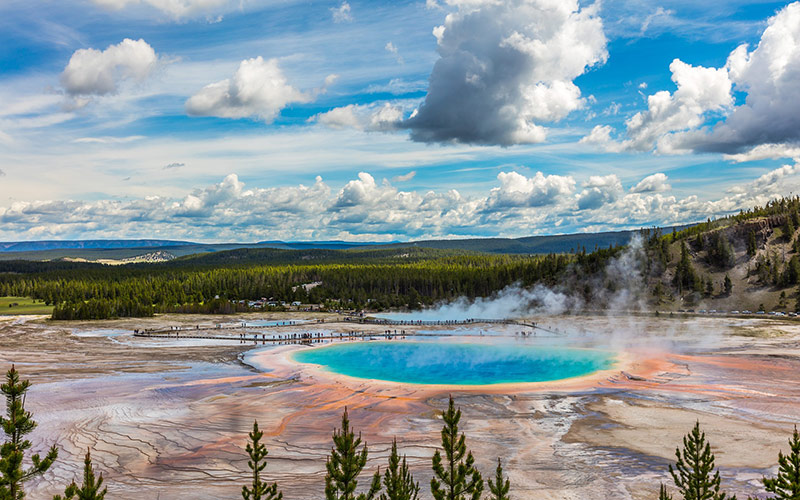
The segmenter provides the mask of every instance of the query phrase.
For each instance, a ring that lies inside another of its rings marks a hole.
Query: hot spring
[[[491,344],[436,342],[374,341],[341,343],[294,352],[292,357],[296,362],[319,365],[327,371],[358,378],[418,384],[455,385],[485,385],[507,383],[545,382],[582,376],[612,367],[615,361],[613,353],[597,350],[513,344]]]

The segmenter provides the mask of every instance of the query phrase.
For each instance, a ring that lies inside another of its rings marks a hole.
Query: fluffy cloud
[[[671,187],[667,182],[667,176],[662,173],[656,173],[642,179],[637,185],[634,186],[629,190],[633,193],[639,193],[662,192],[670,189]]]
[[[575,194],[575,181],[569,177],[537,175],[527,177],[514,171],[498,174],[499,185],[486,192],[463,195],[455,190],[419,192],[399,190],[386,180],[378,181],[365,171],[338,189],[332,189],[318,176],[312,185],[258,188],[249,188],[234,174],[227,175],[222,181],[175,198],[152,196],[133,200],[55,201],[15,202],[0,208],[0,238],[11,239],[106,237],[162,237],[211,240],[311,239],[384,240],[462,236],[514,236],[628,228],[686,223],[737,212],[800,188],[800,163],[781,167],[727,191],[717,199],[703,200],[694,195],[683,198],[650,191],[624,193],[616,175],[590,177],[583,183],[580,193]],[[648,183],[652,186],[663,185],[656,173]]]
[[[578,209],[582,210],[591,209],[595,209],[612,202],[616,201],[623,191],[621,183],[619,179],[615,174],[604,176],[590,176],[588,180],[584,183],[583,188],[577,199]]]
[[[102,51],[95,49],[80,49],[74,52],[61,75],[61,83],[68,94],[75,96],[103,95],[117,92],[120,83],[125,79],[144,80],[153,71],[157,64],[158,59],[154,50],[148,43],[141,39],[135,41],[127,38],[118,44],[111,45]]]
[[[741,45],[731,53],[726,66],[737,90],[748,93],[745,103],[736,107],[728,118],[721,123],[707,136],[687,137],[685,143],[690,147],[703,151],[718,151],[728,153],[736,153],[764,144],[790,144],[797,145],[800,141],[800,113],[797,106],[800,101],[800,3],[794,2],[786,7],[770,20],[757,47],[749,52],[747,45]]]
[[[308,121],[314,121],[335,129],[350,128],[366,131],[388,131],[397,129],[403,117],[403,112],[401,108],[385,102],[382,106],[362,105],[356,105],[352,104],[334,109],[314,116]]]
[[[194,116],[212,116],[228,118],[237,118],[256,117],[269,123],[273,121],[282,109],[293,103],[304,103],[313,101],[315,96],[311,93],[305,93],[290,85],[280,68],[276,59],[265,60],[260,57],[243,60],[232,78],[208,85],[187,100],[185,106],[187,113]]]
[[[349,181],[340,192],[335,203],[337,207],[351,207],[361,205],[373,205],[380,201],[383,190],[380,189],[371,175],[365,172],[359,172],[357,180]]]
[[[579,143],[586,144],[596,145],[608,152],[618,152],[623,150],[624,146],[612,139],[613,127],[606,125],[597,125],[592,130],[590,134],[580,139]]]
[[[762,192],[766,191],[775,192],[775,190],[781,188],[781,185],[786,179],[793,178],[796,183],[797,179],[795,177],[800,171],[800,164],[796,164],[794,165],[785,165],[769,172],[761,176],[754,181],[752,183],[750,187],[757,192]]]
[[[440,57],[431,73],[428,93],[422,105],[405,123],[413,140],[425,142],[456,142],[506,145],[543,142],[547,131],[541,124],[558,121],[585,104],[580,90],[572,81],[591,67],[607,60],[606,42],[597,4],[580,8],[578,0],[511,0],[505,1],[467,0],[449,3],[457,5],[457,11],[446,16],[445,24],[434,29]]]
[[[795,146],[780,144],[761,144],[743,153],[731,154],[726,154],[723,156],[726,160],[738,163],[752,161],[767,159],[790,158],[796,158],[800,159],[800,146]]]
[[[555,204],[561,199],[573,193],[575,186],[575,180],[568,176],[550,175],[546,176],[541,172],[537,172],[534,176],[529,178],[518,173],[513,172],[501,172],[497,177],[500,182],[500,187],[494,188],[490,191],[487,205],[492,209],[504,207],[538,207]]]
[[[676,59],[671,64],[672,79],[678,88],[675,92],[661,91],[649,96],[647,100],[648,110],[637,113],[626,121],[627,135],[628,139],[617,144],[610,138],[610,126],[597,126],[583,141],[599,144],[609,151],[617,151],[625,149],[639,151],[649,151],[656,147],[659,152],[676,152],[681,146],[674,141],[673,133],[693,129],[703,124],[708,112],[722,112],[731,107],[733,100],[731,94],[732,84],[725,69],[707,68],[699,66],[695,67]]]
[[[748,161],[754,159],[797,156],[800,143],[800,114],[796,106],[800,99],[800,2],[794,2],[785,7],[769,20],[757,47],[752,50],[745,44],[738,47],[730,54],[724,67],[716,68],[695,67],[676,59],[670,66],[677,89],[674,93],[660,91],[648,97],[648,109],[633,116],[626,123],[626,139],[614,142],[609,126],[598,126],[582,142],[594,143],[610,151],[628,150],[645,151],[655,150],[661,153],[722,152],[732,161]],[[735,107],[733,91],[746,94],[744,102]]]

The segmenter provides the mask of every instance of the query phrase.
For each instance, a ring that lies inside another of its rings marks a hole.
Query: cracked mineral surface
[[[412,385],[350,378],[293,362],[288,353],[308,346],[179,339],[142,339],[131,336],[134,329],[252,320],[253,316],[237,318],[163,316],[149,319],[77,323],[50,322],[42,318],[0,318],[0,360],[4,369],[13,363],[33,384],[26,403],[40,426],[32,433],[33,451],[41,451],[54,442],[61,449],[58,462],[41,480],[28,485],[29,498],[49,498],[81,473],[83,453],[90,447],[97,471],[104,473],[111,497],[118,499],[236,499],[247,480],[246,437],[255,418],[265,432],[269,453],[266,478],[278,482],[287,499],[318,499],[324,496],[325,459],[330,450],[330,436],[345,406],[369,447],[369,462],[363,480],[386,461],[392,438],[396,436],[426,497],[431,474],[430,459],[439,441],[441,422],[437,415],[451,393],[463,412],[462,429],[484,475],[492,475],[497,457],[502,458],[516,499],[654,499],[682,437],[698,419],[712,444],[726,489],[743,497],[758,491],[758,478],[771,472],[800,412],[800,323],[775,319],[590,316],[532,318],[552,333],[521,338],[513,327],[432,329],[475,342],[490,342],[503,334],[517,342],[545,342],[578,347],[599,347],[619,352],[619,362],[613,369],[574,379],[544,383],[469,387]],[[355,329],[381,334],[381,327],[347,324],[347,331]],[[283,331],[320,331],[305,323]]]

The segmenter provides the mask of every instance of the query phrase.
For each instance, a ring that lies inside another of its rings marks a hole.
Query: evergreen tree
[[[785,286],[789,286],[797,284],[800,280],[800,258],[796,255],[791,257],[784,269],[783,278],[783,283]]]
[[[342,430],[334,430],[333,435],[334,446],[326,464],[327,472],[325,479],[326,485],[325,490],[326,500],[371,500],[377,495],[381,488],[379,471],[374,474],[369,491],[356,496],[355,491],[358,484],[358,477],[366,464],[368,453],[366,444],[358,451],[362,441],[360,435],[356,438],[350,426],[346,407],[342,417]]]
[[[480,473],[474,466],[474,458],[471,452],[467,452],[464,433],[459,436],[458,426],[461,416],[460,409],[456,410],[452,396],[450,396],[448,410],[443,412],[444,427],[441,432],[442,444],[445,454],[445,463],[443,464],[442,455],[438,449],[435,453],[433,459],[433,466],[434,476],[431,480],[431,491],[435,500],[479,500],[483,489],[483,480]]]
[[[735,496],[730,498],[724,493],[719,492],[721,480],[718,471],[714,469],[715,458],[708,443],[705,438],[705,433],[700,430],[699,422],[697,422],[692,430],[683,440],[684,450],[676,449],[677,462],[674,468],[670,464],[669,471],[676,485],[683,496],[684,500],[735,500]]]
[[[755,256],[757,252],[757,244],[755,232],[751,229],[748,234],[747,245],[747,255],[751,257]]]
[[[727,273],[724,278],[723,289],[724,289],[724,293],[727,297],[728,296],[732,293],[733,284],[731,279]]]
[[[732,267],[735,263],[735,253],[733,247],[729,242],[724,231],[716,231],[710,235],[711,244],[708,249],[707,260],[712,265],[721,268],[727,268]]]
[[[703,251],[705,244],[704,238],[702,234],[698,234],[693,243],[694,247],[699,251]]]
[[[24,498],[23,483],[37,476],[41,475],[48,470],[57,457],[58,449],[53,445],[43,459],[37,453],[31,456],[32,467],[23,470],[23,460],[25,452],[31,448],[31,442],[23,437],[35,429],[37,424],[32,418],[32,414],[24,409],[24,399],[30,385],[28,380],[20,381],[18,372],[13,365],[6,375],[6,383],[0,386],[0,390],[6,398],[6,417],[0,417],[0,426],[5,434],[7,439],[0,448],[0,500],[19,500]]]
[[[380,495],[380,500],[417,500],[420,488],[419,483],[415,483],[413,477],[408,468],[405,456],[400,460],[397,450],[397,444],[396,439],[393,441],[391,453],[389,460],[389,468],[385,471],[383,481],[385,492]]]
[[[242,486],[242,496],[244,500],[282,500],[282,492],[279,492],[277,483],[268,484],[262,481],[261,477],[261,473],[266,467],[266,457],[268,453],[265,445],[260,442],[263,436],[263,432],[259,430],[257,421],[254,421],[253,430],[249,434],[250,441],[246,446],[246,451],[249,457],[248,466],[252,472],[252,487]]]
[[[496,470],[496,474],[494,483],[490,478],[488,481],[489,490],[491,494],[487,500],[510,500],[509,492],[510,488],[510,481],[508,478],[504,478],[503,471],[500,459],[498,457],[498,464]]]
[[[681,256],[676,268],[674,279],[674,284],[681,293],[684,289],[692,290],[699,282],[699,281],[692,265],[688,250],[685,241],[681,241]]]
[[[774,494],[769,500],[800,500],[800,434],[799,436],[796,426],[792,436],[789,441],[790,451],[789,455],[784,455],[779,451],[779,469],[776,478],[764,478],[763,483],[767,492]]]
[[[665,485],[662,483],[660,486],[660,488],[658,500],[672,500],[672,498],[668,493]]]
[[[786,242],[791,242],[795,231],[795,227],[791,217],[787,216],[784,221],[784,223],[782,227],[783,237]]]
[[[102,488],[103,480],[102,473],[96,480],[92,465],[90,451],[87,451],[84,462],[83,483],[79,488],[74,481],[66,488],[63,498],[59,495],[54,496],[52,500],[103,500],[107,492],[107,488]]]

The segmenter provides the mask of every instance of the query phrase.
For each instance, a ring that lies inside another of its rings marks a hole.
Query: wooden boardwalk
[[[174,327],[166,329],[135,329],[133,335],[137,337],[171,339],[192,339],[234,341],[242,343],[311,343],[329,340],[346,340],[372,338],[391,339],[401,337],[441,337],[442,333],[420,332],[414,330],[390,329],[382,331],[317,332],[309,331],[324,325],[350,325],[361,324],[387,326],[454,326],[492,324],[515,325],[533,329],[541,328],[534,323],[529,323],[512,320],[494,319],[477,319],[432,321],[428,320],[408,321],[387,320],[374,318],[355,318],[347,317],[333,321],[288,321],[273,325],[249,325],[245,322],[228,326],[220,324],[214,326]],[[295,332],[277,333],[288,328],[306,328],[304,332]],[[247,331],[257,329],[260,333],[251,333]]]

